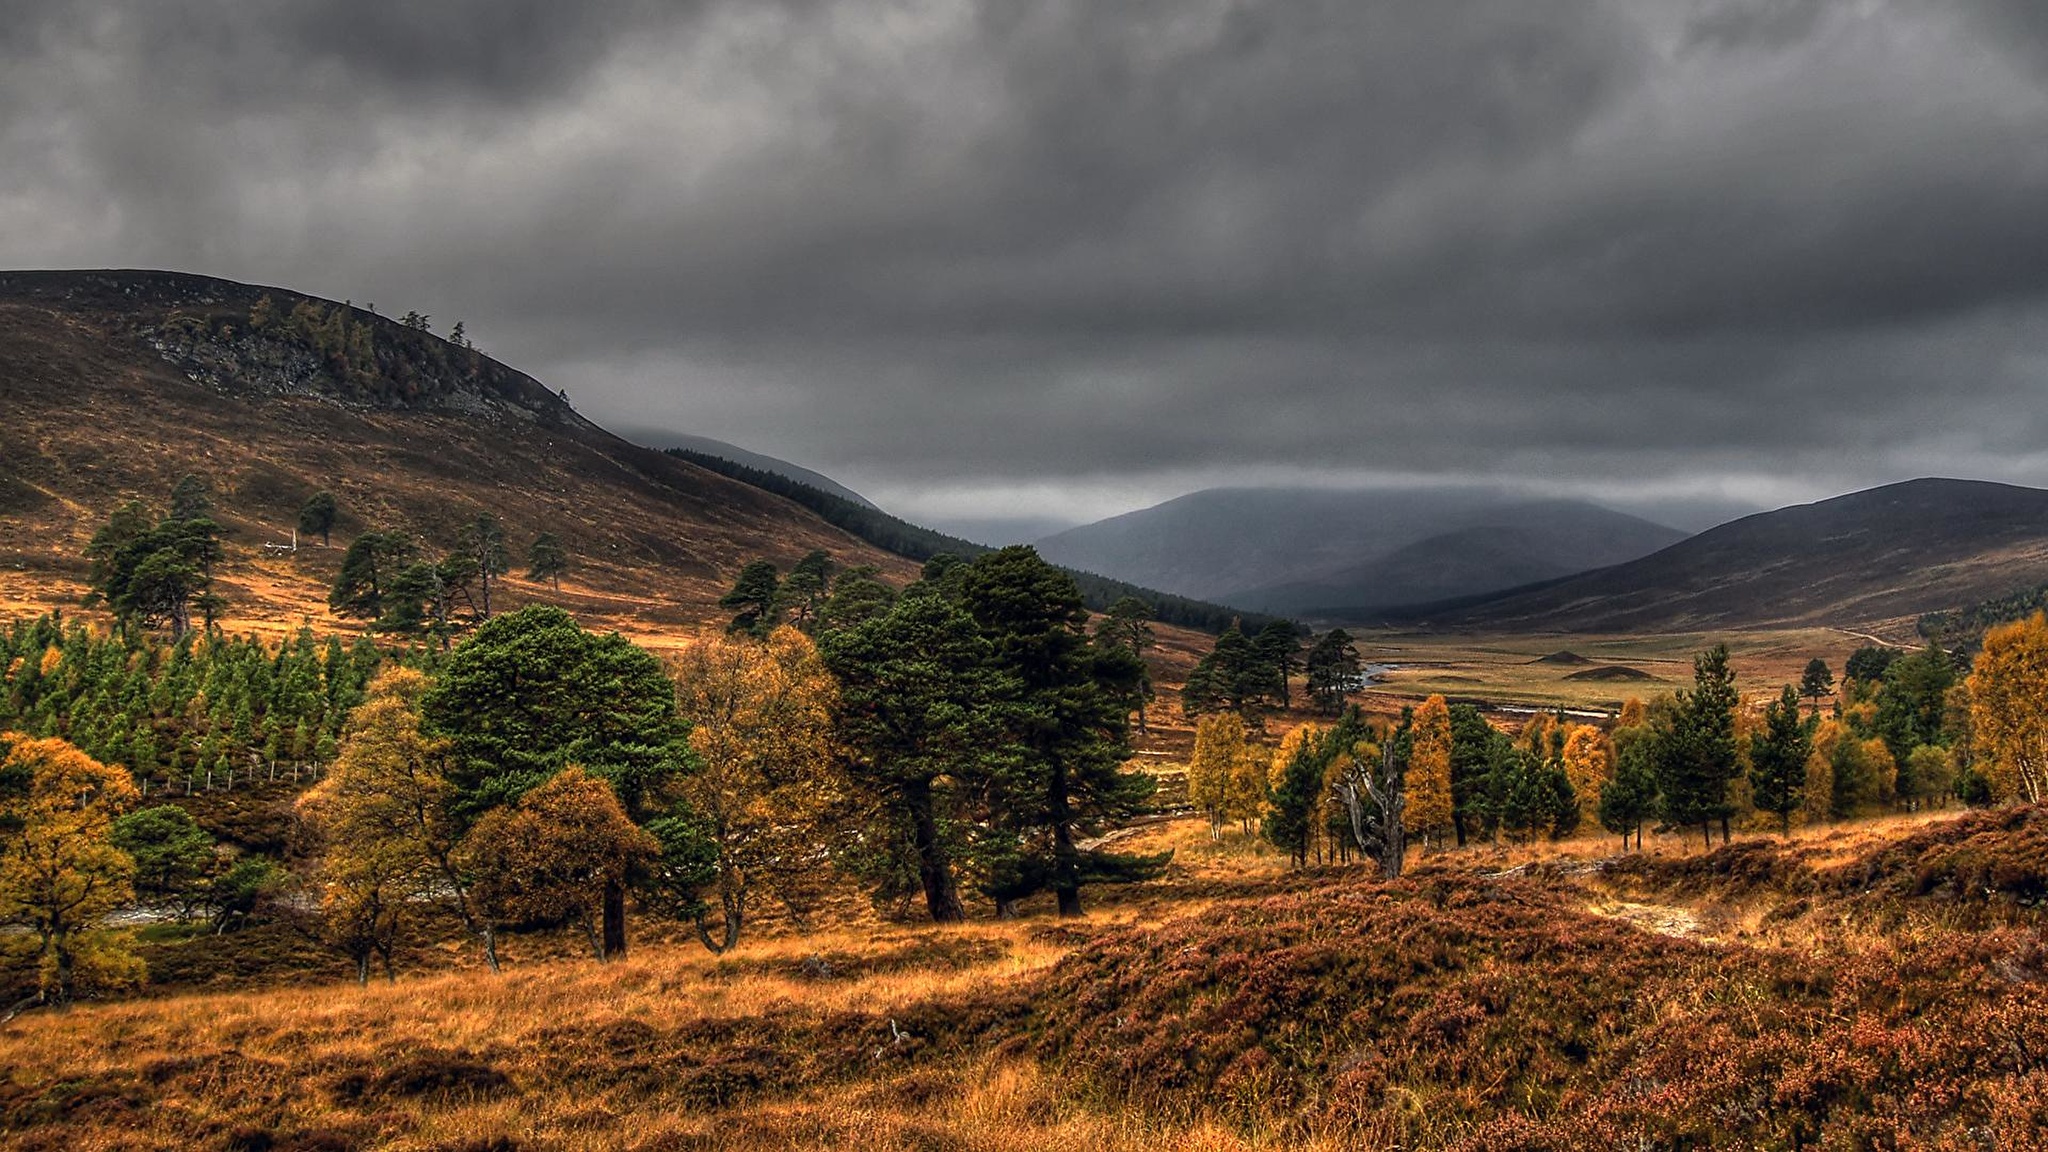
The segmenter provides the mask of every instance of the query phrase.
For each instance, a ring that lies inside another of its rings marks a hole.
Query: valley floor
[[[1402,882],[1379,884],[1360,866],[1289,870],[1272,853],[1187,820],[1148,828],[1136,846],[1173,845],[1180,855],[1164,880],[1101,896],[1089,918],[769,933],[720,958],[685,943],[647,945],[612,966],[566,959],[515,965],[499,978],[463,969],[372,984],[175,995],[18,1018],[0,1033],[0,1135],[16,1148],[429,1149],[1073,1149],[1733,1147],[2031,1147],[2048,1138],[2048,955],[2037,907],[2048,894],[2048,810],[2015,809],[1884,821],[1702,851],[1677,838],[1622,858],[1606,840],[1419,856]]]

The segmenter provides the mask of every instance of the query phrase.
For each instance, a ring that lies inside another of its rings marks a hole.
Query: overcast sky
[[[917,518],[1028,514],[1088,518],[1216,483],[1499,480],[1687,517],[1682,501],[1776,504],[1929,473],[2048,484],[2048,2],[2037,0],[701,0],[127,0],[0,0],[0,266],[167,266],[467,321],[481,347],[561,388],[596,420],[712,435],[816,467]]]

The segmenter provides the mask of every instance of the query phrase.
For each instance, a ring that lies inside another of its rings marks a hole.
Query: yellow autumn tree
[[[114,819],[139,797],[126,769],[100,763],[66,741],[0,733],[0,779],[14,782],[0,792],[0,923],[22,928],[35,941],[41,1000],[66,1004],[80,994],[139,983],[144,975],[142,962],[126,949],[124,937],[99,929],[101,918],[132,899],[133,862],[110,841]]]
[[[1402,822],[1410,834],[1422,837],[1425,849],[1437,845],[1443,834],[1453,825],[1452,756],[1452,731],[1448,705],[1443,695],[1431,695],[1412,715],[1410,754],[1406,774],[1406,804]]]
[[[1972,732],[1980,765],[1996,799],[2036,803],[2048,794],[2048,618],[2038,612],[2032,618],[1990,629],[1967,681]]]
[[[1256,821],[1263,817],[1270,797],[1269,778],[1272,754],[1256,743],[1247,742],[1241,750],[1226,785],[1223,818],[1237,823],[1244,834],[1250,834]]]
[[[1580,805],[1582,825],[1597,826],[1600,790],[1613,774],[1613,750],[1606,733],[1594,725],[1572,725],[1567,732],[1563,753],[1564,768]]]
[[[1642,725],[1647,717],[1647,706],[1640,698],[1630,697],[1623,703],[1615,723],[1615,728],[1632,728]]]
[[[656,856],[661,848],[654,837],[631,822],[610,783],[571,764],[512,804],[495,808],[479,820],[464,840],[464,851],[477,877],[475,890],[479,906],[497,922],[548,923],[580,926],[598,960],[611,959],[599,929],[608,890],[622,887],[636,870]]]
[[[823,826],[848,797],[849,787],[835,756],[832,716],[837,685],[810,638],[792,627],[779,627],[763,642],[740,633],[708,639],[689,647],[673,666],[680,715],[691,723],[690,742],[702,765],[680,785],[713,851],[706,879],[718,913],[714,927],[710,900],[691,910],[700,942],[715,954],[729,950],[739,939],[754,898],[770,896],[801,915],[815,905],[825,875]]]
[[[457,789],[448,777],[449,744],[424,732],[419,708],[430,681],[416,669],[392,668],[378,675],[367,688],[365,700],[349,714],[340,753],[327,776],[297,802],[297,814],[322,851],[313,879],[329,940],[356,961],[359,978],[366,978],[370,955],[383,954],[388,965],[409,904],[429,899],[443,903],[476,941],[492,971],[498,968],[494,930],[471,898],[472,877],[458,854],[461,824],[455,812]]]
[[[1188,801],[1192,807],[1210,818],[1212,838],[1220,838],[1222,824],[1227,817],[1230,783],[1244,754],[1247,735],[1242,717],[1235,710],[1204,715],[1197,723],[1195,744],[1187,772]]]
[[[1834,765],[1839,746],[1844,738],[1843,726],[1834,718],[1825,718],[1815,727],[1811,751],[1806,762],[1806,776],[1801,811],[1805,824],[1814,825],[1826,823],[1832,818],[1835,788]]]
[[[1284,783],[1287,766],[1300,751],[1318,738],[1322,729],[1312,724],[1303,724],[1291,730],[1284,736],[1272,755],[1268,772],[1268,792],[1278,792]]]

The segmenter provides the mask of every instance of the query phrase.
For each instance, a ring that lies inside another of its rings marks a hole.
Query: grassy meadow
[[[516,963],[498,978],[476,970],[404,971],[395,982],[176,994],[21,1016],[0,1031],[0,1133],[20,1149],[763,1149],[801,1147],[904,1149],[1554,1148],[1604,1146],[2023,1147],[2048,1135],[2048,958],[2031,905],[2048,887],[2048,811],[2020,810],[1886,819],[1698,852],[1674,837],[1624,858],[1599,839],[1419,856],[1403,881],[1379,885],[1360,867],[1288,871],[1270,849],[1190,820],[1147,827],[1135,845],[1179,851],[1166,878],[1104,896],[1084,922],[1060,922],[1031,907],[1023,919],[916,928],[873,921],[807,933],[784,923],[718,958],[685,941],[647,942],[613,965],[569,959]]]

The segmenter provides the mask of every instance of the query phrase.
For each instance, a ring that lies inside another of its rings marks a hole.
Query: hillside
[[[1538,501],[1485,490],[1210,489],[1044,538],[1037,547],[1055,562],[1166,590],[1264,611],[1290,613],[1337,605],[1396,605],[1499,590],[1643,556],[1684,537],[1676,530],[1580,501]]]
[[[631,445],[580,417],[560,394],[477,351],[366,311],[285,291],[183,274],[125,271],[0,273],[0,567],[0,610],[10,614],[75,603],[84,590],[86,541],[114,506],[134,497],[160,507],[180,475],[201,472],[214,484],[215,515],[229,532],[218,588],[229,599],[229,627],[291,628],[304,618],[328,626],[325,597],[347,540],[365,528],[405,529],[435,548],[451,544],[459,524],[488,509],[503,520],[518,574],[526,545],[542,530],[562,538],[575,565],[553,600],[597,621],[638,633],[693,628],[714,613],[715,601],[747,558],[764,555],[787,563],[818,547],[845,564],[876,564],[897,581],[913,578],[916,566],[835,528],[793,502],[654,450]],[[304,540],[297,554],[266,556],[261,544],[288,540],[300,503],[322,487],[336,492],[343,511],[332,549]],[[540,590],[515,579],[507,583],[513,604]],[[266,298],[269,322],[251,324]]]
[[[661,450],[676,449],[712,456],[784,477],[830,493],[850,502],[871,508],[876,506],[860,493],[815,470],[713,438],[669,431],[626,426],[618,429],[618,433],[636,443]]]
[[[1407,620],[1448,628],[1575,632],[1673,631],[1790,625],[1871,626],[1975,603],[2048,580],[2048,491],[1977,481],[1921,479],[1755,515],[1715,528],[1645,558],[1537,587],[1468,603],[1413,610]]]

